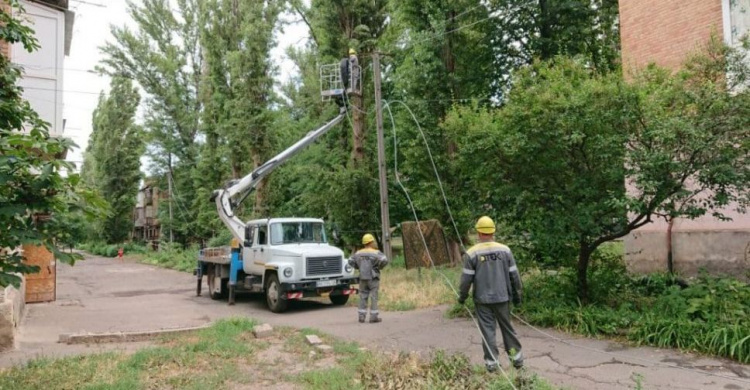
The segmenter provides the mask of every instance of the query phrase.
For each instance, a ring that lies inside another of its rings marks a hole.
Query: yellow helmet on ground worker
[[[355,55],[357,54],[355,50],[356,49],[350,48],[348,54],[351,55]]]
[[[362,244],[365,245],[375,241],[374,237],[373,235],[368,233],[369,234],[365,234],[362,238]]]
[[[495,231],[495,224],[492,219],[486,216],[481,216],[483,217],[479,218],[475,226],[476,230],[480,233],[485,234],[493,234]]]

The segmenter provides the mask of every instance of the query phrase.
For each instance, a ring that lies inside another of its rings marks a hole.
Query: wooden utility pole
[[[385,149],[383,129],[383,121],[381,95],[381,71],[379,59],[379,52],[373,53],[373,69],[374,77],[375,99],[376,118],[378,151],[378,164],[380,187],[380,202],[383,251],[390,261],[392,259],[392,253],[390,229],[389,215],[388,194],[385,160]]]

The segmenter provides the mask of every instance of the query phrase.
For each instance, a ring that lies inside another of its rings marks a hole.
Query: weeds
[[[524,304],[513,310],[532,324],[560,329],[589,336],[623,337],[637,344],[677,348],[726,357],[745,363],[750,363],[750,285],[739,281],[703,275],[687,283],[667,274],[657,274],[635,277],[627,274],[623,265],[616,256],[599,258],[590,273],[591,304],[583,305],[576,299],[575,270],[565,268],[551,272],[533,271],[525,273]],[[448,316],[466,316],[464,310],[456,305],[448,311]]]
[[[123,254],[144,254],[148,252],[148,250],[145,246],[135,243],[107,244],[103,242],[92,242],[79,245],[79,249],[83,250],[94,255],[106,257],[116,257],[120,248],[123,248]]]
[[[185,272],[191,272],[195,269],[196,265],[198,250],[197,246],[193,246],[187,249],[183,249],[178,245],[166,243],[162,243],[159,250],[148,252],[145,257],[141,260],[142,263],[149,264]]]

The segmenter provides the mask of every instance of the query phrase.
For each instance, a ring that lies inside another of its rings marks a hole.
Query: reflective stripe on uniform
[[[518,272],[518,269],[516,265],[514,265],[509,268],[509,272]]]
[[[377,310],[372,310],[371,309],[370,314],[379,314],[379,311]]]
[[[473,275],[475,274],[475,270],[467,269],[468,268],[463,268],[463,273],[469,275]]]
[[[367,310],[359,309],[361,310],[358,310],[359,313],[367,313]]]

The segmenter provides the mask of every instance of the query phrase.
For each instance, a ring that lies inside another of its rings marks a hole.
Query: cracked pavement
[[[205,291],[201,297],[195,297],[195,280],[193,275],[126,261],[89,257],[73,266],[58,265],[58,298],[56,302],[27,305],[27,314],[19,330],[16,350],[0,355],[0,368],[20,364],[38,356],[57,356],[113,350],[131,351],[149,344],[144,342],[122,344],[66,345],[57,343],[60,333],[142,331],[199,326],[226,317],[246,316],[275,325],[315,328],[344,339],[355,340],[368,347],[389,351],[414,351],[426,356],[437,350],[465,353],[475,363],[482,363],[481,338],[472,320],[444,318],[445,307],[405,312],[383,312],[384,323],[376,324],[358,324],[355,307],[332,307],[327,304],[313,301],[295,302],[285,314],[274,314],[268,311],[261,296],[239,296],[235,307],[209,299]],[[705,389],[750,390],[750,366],[727,360],[680,352],[675,350],[628,346],[613,341],[589,339],[547,329],[543,330],[576,346],[572,346],[551,339],[526,326],[514,322],[522,343],[527,368],[556,384],[571,389],[634,389],[639,381],[643,389]],[[508,362],[503,356],[501,363],[507,370]]]

